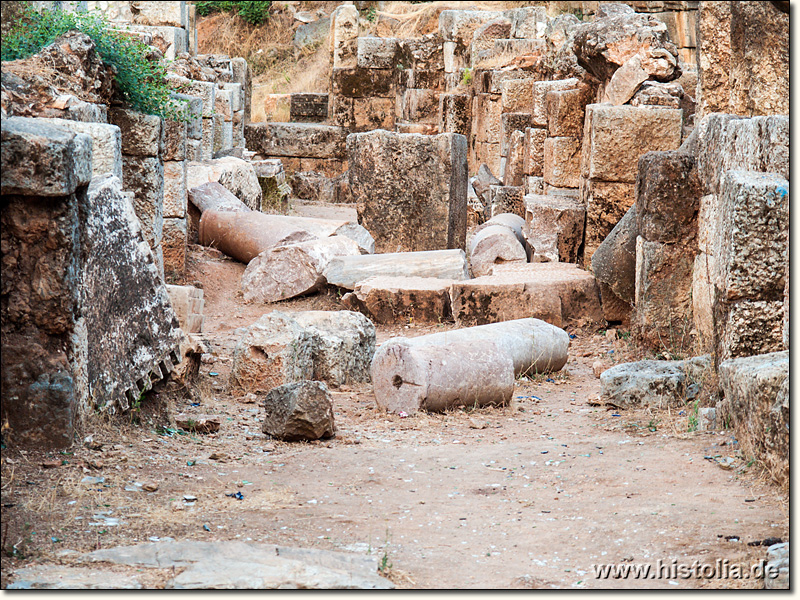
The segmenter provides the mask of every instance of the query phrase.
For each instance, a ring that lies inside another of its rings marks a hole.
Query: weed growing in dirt
[[[258,25],[268,20],[270,16],[271,1],[219,1],[214,0],[210,1],[196,1],[197,11],[201,16],[206,16],[213,13],[220,12],[234,12],[246,22],[253,25]]]
[[[142,42],[127,35],[123,32],[113,31],[101,12],[68,12],[58,9],[37,11],[30,4],[23,11],[20,19],[3,39],[1,57],[4,62],[30,57],[68,31],[75,30],[83,33],[92,39],[103,62],[115,69],[115,83],[120,94],[133,108],[142,112],[180,121],[188,121],[188,112],[171,98],[172,91],[166,83],[167,70],[163,63],[147,59],[152,50]]]

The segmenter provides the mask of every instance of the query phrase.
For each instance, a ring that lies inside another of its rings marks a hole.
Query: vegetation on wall
[[[246,22],[253,25],[258,25],[266,21],[270,17],[269,12],[272,2],[270,1],[229,1],[206,0],[196,2],[197,11],[202,17],[217,12],[235,12]]]
[[[68,31],[75,30],[83,33],[92,39],[103,62],[114,68],[116,87],[123,100],[139,111],[174,119],[184,119],[185,112],[169,97],[172,92],[166,82],[166,68],[163,63],[149,58],[152,49],[141,41],[120,31],[113,31],[103,15],[98,12],[70,12],[57,9],[38,11],[28,4],[22,11],[19,18],[7,34],[3,36],[1,55],[3,61],[22,59],[30,57]]]

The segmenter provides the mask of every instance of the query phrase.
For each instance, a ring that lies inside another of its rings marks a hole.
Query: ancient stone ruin
[[[114,77],[88,36],[72,30],[24,61],[2,63],[2,420],[6,447],[69,449],[99,414],[123,415],[140,405],[152,390],[177,383],[191,398],[198,393],[200,360],[216,342],[206,335],[208,293],[192,283],[190,262],[204,252],[247,264],[240,281],[241,299],[264,308],[262,316],[237,330],[228,381],[231,398],[258,398],[263,435],[285,442],[336,438],[336,391],[366,385],[380,411],[394,415],[511,405],[518,377],[557,373],[567,365],[572,337],[607,329],[628,330],[639,353],[655,359],[600,366],[601,405],[691,411],[703,399],[701,430],[729,430],[780,487],[789,483],[789,13],[782,2],[572,2],[493,10],[443,8],[435,30],[414,38],[388,35],[367,35],[361,3],[340,3],[329,13],[330,93],[275,94],[255,84],[245,58],[198,54],[196,5],[185,2],[79,2],[67,10],[100,10],[114,26],[152,47],[153,60],[165,60],[179,121],[137,112],[114,95]],[[309,310],[286,303],[334,290],[338,310]],[[68,89],[30,67],[41,63],[78,83]],[[409,324],[449,328],[420,336],[402,334]],[[345,207],[349,218],[323,218],[322,206]],[[363,588],[383,585],[364,575]],[[303,216],[291,209],[294,201],[303,201]]]

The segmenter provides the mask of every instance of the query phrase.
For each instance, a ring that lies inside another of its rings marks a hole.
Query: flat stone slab
[[[245,138],[247,148],[266,156],[308,157],[317,158],[337,158],[341,159],[346,157],[346,138],[349,130],[335,126],[312,123],[287,123],[270,122],[264,123],[249,124],[245,126]]]
[[[378,561],[377,557],[321,550],[297,548],[239,542],[166,541],[98,550],[78,557],[87,563],[107,563],[137,567],[137,572],[125,575],[99,568],[43,566],[18,571],[17,576],[8,589],[65,589],[64,582],[70,582],[70,589],[141,589],[150,569],[169,569],[176,573],[165,582],[165,589],[392,589],[395,585],[378,575]]]
[[[475,325],[531,317],[538,318],[559,327],[568,324],[579,326],[588,325],[601,326],[604,322],[597,285],[593,275],[570,263],[551,262],[496,265],[490,275],[468,280],[454,282],[451,288],[452,312],[458,326]]]
[[[384,324],[415,323],[441,323],[450,316],[450,302],[449,289],[454,280],[425,277],[397,277],[373,276],[356,284],[354,292],[343,297],[342,301],[352,308],[360,310],[376,322]]]

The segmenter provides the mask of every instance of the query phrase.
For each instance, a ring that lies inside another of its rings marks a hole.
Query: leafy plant
[[[698,416],[699,412],[699,399],[693,403],[692,411],[688,418],[688,432],[693,432],[697,431],[699,424]]]
[[[363,17],[368,21],[374,23],[377,17],[377,10],[375,6],[371,6],[363,12]]]
[[[272,2],[270,1],[215,1],[202,1],[196,2],[197,12],[202,16],[206,16],[213,13],[220,12],[232,12],[236,14],[249,24],[258,25],[269,19],[269,12]]]
[[[461,81],[462,84],[466,86],[471,84],[473,78],[471,70],[472,69],[466,68],[463,73]]]
[[[172,91],[166,82],[167,71],[164,63],[148,59],[151,49],[140,40],[119,31],[113,31],[102,13],[96,12],[68,12],[57,8],[39,12],[29,5],[24,8],[19,20],[3,39],[1,57],[3,61],[22,59],[30,57],[65,33],[71,30],[82,32],[92,39],[103,62],[114,69],[116,87],[123,99],[138,111],[176,120],[187,120],[187,111],[182,111],[170,97]]]

